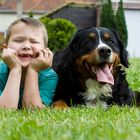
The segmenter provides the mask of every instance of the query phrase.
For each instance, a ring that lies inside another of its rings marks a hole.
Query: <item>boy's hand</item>
[[[17,68],[21,68],[21,66],[20,62],[16,56],[16,53],[13,49],[9,48],[4,48],[2,54],[2,58],[5,63],[9,66],[9,69]]]
[[[32,60],[29,65],[29,67],[33,69],[37,72],[38,72],[45,69],[49,67],[51,67],[53,58],[53,53],[48,49],[50,48],[46,48],[42,50],[37,54],[37,57]]]

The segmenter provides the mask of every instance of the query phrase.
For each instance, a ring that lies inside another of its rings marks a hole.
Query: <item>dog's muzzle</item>
[[[105,59],[109,57],[110,55],[111,57],[111,54],[112,50],[108,47],[103,46],[105,47],[100,47],[98,48],[98,52],[99,56]]]

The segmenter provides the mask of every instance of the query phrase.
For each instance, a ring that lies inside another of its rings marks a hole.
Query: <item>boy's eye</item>
[[[32,41],[32,43],[40,43],[36,41]]]
[[[35,40],[31,40],[31,43],[35,43],[36,44],[41,43],[39,41]]]
[[[113,40],[110,39],[108,42],[111,44],[114,44]]]
[[[22,39],[14,39],[14,42],[22,42],[24,40]]]

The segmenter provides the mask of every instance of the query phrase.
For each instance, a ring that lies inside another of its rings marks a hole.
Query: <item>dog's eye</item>
[[[95,42],[91,41],[93,42],[90,41],[88,43],[87,41],[87,46],[91,46],[95,45]]]
[[[111,40],[108,40],[109,45],[110,44],[114,44],[114,41],[110,39]]]

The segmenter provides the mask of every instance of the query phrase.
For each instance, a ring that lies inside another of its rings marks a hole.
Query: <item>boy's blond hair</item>
[[[21,22],[25,24],[34,28],[41,28],[43,33],[43,38],[45,47],[47,47],[48,43],[48,36],[47,31],[44,25],[43,26],[43,22],[42,24],[39,20],[32,18],[22,18],[18,19],[11,24],[10,25],[8,29],[6,35],[5,42],[7,45],[11,34],[11,33],[13,26]]]

